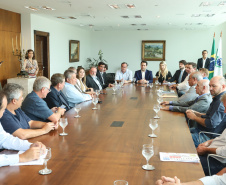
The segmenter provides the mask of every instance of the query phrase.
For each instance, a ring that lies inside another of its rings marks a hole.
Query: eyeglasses
[[[47,88],[48,87],[43,87],[46,88],[50,93],[51,91],[51,89]]]

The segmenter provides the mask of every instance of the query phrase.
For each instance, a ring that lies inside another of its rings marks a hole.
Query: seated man
[[[180,180],[176,176],[173,178],[162,176],[161,179],[156,181],[156,185],[226,185],[226,167],[219,172],[218,171],[217,175],[209,176],[204,177],[196,181],[189,182],[185,183],[181,183]]]
[[[199,143],[199,132],[202,131],[212,132],[220,134],[222,133],[226,126],[226,117],[224,111],[224,106],[222,102],[220,100],[221,96],[225,93],[225,88],[226,86],[224,77],[220,76],[214,76],[210,81],[210,85],[209,83],[210,88],[210,92],[213,97],[214,97],[212,102],[206,114],[201,113],[191,110],[187,110],[186,112],[187,116],[190,120],[194,120],[197,124],[197,128],[192,128],[190,129],[195,146],[198,147]],[[210,139],[211,136],[207,136],[206,134],[201,134],[200,137],[201,141],[200,142],[202,143]]]
[[[190,62],[186,64],[186,71],[188,75],[182,83],[172,85],[171,87],[170,85],[170,88],[175,89],[179,90],[178,91],[178,95],[179,97],[183,95],[184,93],[188,91],[190,87],[188,83],[189,75],[193,72],[195,72],[197,67],[195,63],[191,62]]]
[[[98,78],[96,74],[97,74],[97,70],[96,67],[91,67],[89,71],[89,75],[86,76],[86,86],[89,88],[93,88],[95,90],[102,90],[103,84],[102,84],[100,79]]]
[[[20,108],[23,100],[23,91],[24,89],[20,85],[12,83],[9,83],[4,86],[3,90],[6,95],[8,104],[2,117],[0,120],[3,128],[7,132],[18,138],[23,139],[27,139],[49,133],[52,129],[53,130],[58,127],[58,124],[54,125],[56,124],[49,122],[49,123],[38,121],[34,121],[29,118]]]
[[[63,74],[57,73],[51,76],[51,82],[52,84],[50,88],[52,90],[48,93],[46,98],[44,98],[44,102],[45,100],[47,104],[50,109],[54,107],[61,107],[66,109],[67,112],[70,108],[69,103],[64,95],[61,90],[64,88],[65,84],[65,78]]]
[[[96,75],[99,79],[102,85],[102,89],[104,89],[108,87],[113,87],[114,85],[109,83],[107,77],[106,72],[104,72],[104,69],[106,64],[103,62],[99,62],[98,65],[98,69]]]
[[[172,78],[167,81],[170,82],[174,82],[175,80],[176,84],[183,82],[187,75],[187,73],[185,69],[186,61],[184,60],[180,60],[179,63],[179,70],[176,71]]]
[[[58,107],[59,108],[55,107],[51,109],[50,110],[46,103],[43,99],[46,98],[47,94],[51,91],[50,88],[51,83],[50,80],[43,76],[37,77],[33,85],[33,91],[27,95],[24,101],[23,101],[21,109],[22,109],[31,120],[41,121],[48,122],[48,120],[55,123],[56,124],[60,118],[64,113],[66,110],[62,108]]]
[[[128,64],[126,62],[122,62],[124,63],[121,63],[121,70],[117,70],[116,72],[115,79],[118,83],[119,82],[123,81],[124,83],[128,83],[132,82],[132,77],[133,79],[132,75],[132,71],[128,69],[127,70]]]
[[[9,155],[1,154],[0,157],[0,167],[3,166],[12,165],[21,162],[21,163],[35,160],[39,159],[40,155],[40,151],[42,154],[46,149],[45,145],[39,142],[37,142],[33,144],[29,142],[26,140],[22,140],[9,134],[5,132],[0,123],[0,149],[18,150],[22,150],[26,152],[19,154],[13,154]],[[0,118],[1,118],[6,108],[7,104],[7,100],[5,94],[2,92],[0,92]]]
[[[209,73],[208,69],[204,68],[200,68],[199,71],[202,75],[203,76],[203,80],[204,79],[210,80],[207,78],[209,77]]]
[[[206,113],[212,101],[212,97],[209,90],[209,81],[207,80],[200,80],[197,85],[196,88],[196,93],[199,95],[195,100],[186,102],[179,102],[175,101],[169,102],[162,102],[161,104],[165,105],[169,104],[172,106],[167,107],[163,107],[162,110],[169,110],[175,112],[180,112],[184,113],[189,109],[201,112],[202,113]],[[189,79],[189,85],[190,83],[191,79],[190,81]],[[191,76],[192,75],[188,76],[191,77]]]
[[[67,99],[68,102],[70,107],[75,107],[75,105],[84,101],[90,100],[93,98],[88,94],[82,93],[78,91],[79,90],[75,87],[76,81],[77,83],[76,72],[71,70],[67,70],[64,72],[65,80],[65,85],[62,91]]]
[[[147,63],[146,61],[142,61],[141,64],[141,70],[136,71],[134,77],[135,79],[136,77],[136,82],[139,83],[152,83],[153,81],[152,71],[150,71],[146,69],[147,67]]]

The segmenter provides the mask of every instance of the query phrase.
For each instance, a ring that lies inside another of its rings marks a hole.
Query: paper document
[[[175,82],[170,82],[172,83],[168,82],[167,83],[163,83],[163,85],[167,85],[170,86],[176,84]]]
[[[21,163],[17,163],[10,166],[14,166],[29,165],[43,165],[44,163],[44,158],[45,158],[47,154],[47,149],[45,153],[46,154],[41,155],[39,159],[37,160],[27,162]],[[21,154],[25,152],[26,151],[19,151],[18,154]]]
[[[168,153],[160,152],[160,160],[163,161],[169,161],[180,162],[184,162],[199,163],[200,161],[200,160],[197,154],[183,153]]]

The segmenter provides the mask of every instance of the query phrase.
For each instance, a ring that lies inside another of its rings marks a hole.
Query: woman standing
[[[159,70],[156,74],[156,77],[160,83],[163,83],[164,81],[168,81],[172,76],[170,72],[171,71],[168,71],[166,62],[165,61],[161,61],[163,62],[160,62],[159,66]]]
[[[28,72],[29,76],[33,77],[37,77],[35,76],[37,75],[39,70],[37,61],[35,59],[35,55],[33,50],[29,49],[30,50],[27,50],[25,57],[24,63],[23,66],[24,71]]]

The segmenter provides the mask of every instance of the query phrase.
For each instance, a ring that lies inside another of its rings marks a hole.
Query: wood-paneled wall
[[[0,10],[0,61],[4,61],[0,67],[0,81],[2,85],[6,84],[8,78],[12,78],[17,76],[17,73],[21,72],[20,71],[20,63],[17,56],[13,56],[12,51],[12,37],[14,41],[14,51],[16,47],[16,35],[17,37],[17,44],[19,48],[20,42],[19,42],[21,30],[21,16],[20,14],[1,9]]]

